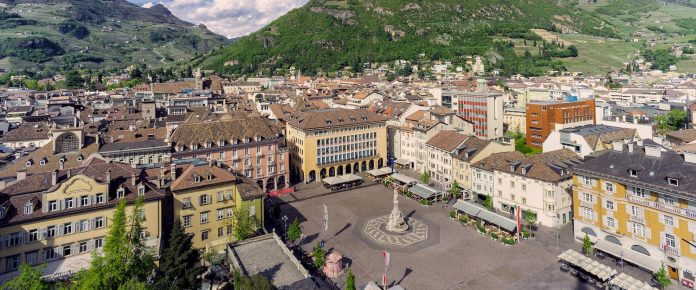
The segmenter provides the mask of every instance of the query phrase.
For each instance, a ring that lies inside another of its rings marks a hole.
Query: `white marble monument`
[[[408,230],[409,226],[404,219],[402,212],[398,209],[398,192],[395,188],[393,199],[393,208],[389,216],[387,224],[387,230],[393,232],[402,233]]]

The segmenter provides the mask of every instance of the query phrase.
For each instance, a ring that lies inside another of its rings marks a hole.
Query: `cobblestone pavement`
[[[389,219],[389,215],[385,215],[380,217],[369,220],[363,227],[363,233],[368,237],[373,239],[376,243],[385,245],[405,247],[428,239],[428,226],[416,219],[411,219],[408,221],[409,229],[405,234],[398,234],[390,233],[385,229]]]
[[[556,256],[568,248],[580,250],[580,243],[573,240],[571,225],[560,228],[560,239],[556,239],[556,229],[541,228],[537,233],[537,238],[523,241],[513,246],[505,246],[449,218],[447,213],[452,209],[439,203],[427,208],[402,196],[399,205],[405,216],[414,218],[427,224],[430,230],[427,241],[396,250],[388,249],[391,253],[391,263],[387,274],[389,284],[398,284],[408,289],[587,289],[577,279],[559,270]],[[280,204],[283,213],[290,221],[297,217],[301,224],[306,237],[298,243],[309,253],[317,242],[325,240],[327,249],[339,251],[346,259],[356,277],[357,285],[363,285],[370,281],[380,282],[384,271],[383,259],[380,252],[388,247],[373,243],[363,234],[363,228],[370,219],[387,214],[391,208],[392,191],[380,185],[370,186],[331,194],[319,186],[305,185],[297,192],[271,201]],[[611,264],[611,260],[607,258],[601,262],[610,264],[619,271],[644,280],[651,275],[632,267],[621,269]],[[323,204],[327,205],[329,216],[329,229],[323,233]],[[344,276],[334,280],[337,286],[343,287]],[[278,229],[283,229],[280,221]]]

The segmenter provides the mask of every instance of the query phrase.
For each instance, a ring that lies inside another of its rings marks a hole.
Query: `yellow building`
[[[480,139],[472,136],[473,137],[469,138],[452,154],[453,158],[453,177],[465,192],[470,194],[473,184],[473,179],[471,175],[471,165],[495,153],[510,152],[515,150],[514,145],[509,141],[505,143],[501,141],[493,141]],[[463,196],[464,200],[475,196],[469,194],[469,196]]]
[[[142,211],[144,215],[144,232],[147,237],[146,244],[158,251],[162,229],[162,204],[165,198],[165,190],[149,182],[139,169],[135,169],[125,164],[103,163],[98,160],[91,160],[89,164],[72,169],[58,170],[26,176],[26,172],[19,172],[17,180],[0,191],[0,282],[10,279],[17,274],[17,268],[23,261],[31,265],[47,264],[43,275],[53,276],[70,275],[89,265],[92,252],[102,247],[109,223],[116,205],[121,199],[125,199],[129,205],[126,213],[131,215],[132,205],[139,196],[144,200]]]
[[[672,151],[666,151],[650,140],[645,140],[615,148],[574,168],[573,205],[575,238],[580,240],[587,234],[597,249],[653,272],[664,265],[669,276],[682,282],[686,280],[693,284],[696,267],[696,183],[692,180],[696,173],[696,156],[687,154],[682,156]]]
[[[186,231],[194,235],[192,243],[194,248],[223,250],[225,244],[234,241],[233,232],[233,216],[239,212],[244,212],[255,218],[259,227],[263,227],[264,217],[263,201],[264,195],[263,190],[251,180],[243,180],[230,171],[214,165],[205,164],[201,165],[189,164],[170,171],[172,182],[170,187],[173,195],[174,217],[179,218]]]
[[[507,126],[507,132],[518,132],[526,134],[526,114],[525,109],[513,108],[508,108],[504,110],[503,121]]]
[[[387,135],[386,118],[382,116],[364,109],[323,109],[297,113],[286,125],[286,139],[291,152],[290,163],[295,180],[302,181],[308,183],[328,177],[360,172],[382,167],[387,165]]]

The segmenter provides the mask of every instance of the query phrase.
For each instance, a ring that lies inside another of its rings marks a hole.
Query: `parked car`
[[[560,266],[560,270],[563,272],[567,272],[571,269],[570,268],[567,264],[563,263],[561,263]]]
[[[604,252],[600,251],[596,251],[595,255],[598,259],[602,259],[606,258],[606,254]]]

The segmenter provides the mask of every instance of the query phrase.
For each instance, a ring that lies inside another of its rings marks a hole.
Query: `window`
[[[66,198],[64,202],[65,204],[65,208],[68,209],[73,208],[74,206],[74,199],[72,198]]]
[[[593,186],[594,182],[595,181],[591,178],[586,177],[584,176],[580,176],[580,180],[581,184],[588,186]]]
[[[79,244],[79,248],[78,252],[81,253],[83,253],[87,251],[87,242],[80,242]]]
[[[67,256],[66,257],[71,255],[71,246],[69,245],[63,247],[63,256]]]
[[[614,210],[615,208],[614,201],[610,200],[607,200],[606,203],[606,208],[610,210]]]
[[[676,198],[672,196],[664,194],[662,196],[662,200],[665,204],[670,205],[675,205],[676,201]]]
[[[645,198],[646,196],[645,189],[636,187],[633,187],[632,189],[633,193],[636,197]]]
[[[17,270],[19,265],[19,261],[20,259],[19,255],[14,255],[16,256],[11,256],[6,258],[6,270],[9,271]]]
[[[604,183],[604,187],[605,191],[612,192],[614,192],[614,184],[609,182],[605,182],[607,183]]]
[[[190,227],[191,225],[191,221],[192,215],[186,215],[188,216],[183,216],[182,222],[182,226],[185,227]]]
[[[510,187],[514,188],[515,186],[515,182],[514,181],[510,181]]]
[[[231,235],[233,231],[233,226],[229,225],[226,228],[226,233],[229,235]]]
[[[233,217],[234,213],[234,208],[232,207],[228,207],[227,210],[227,217],[229,218]]]
[[[55,251],[51,248],[47,248],[45,249],[44,250],[44,260],[47,260],[45,261],[51,260],[55,258]]]
[[[581,217],[586,218],[584,219],[592,220],[594,217],[592,209],[585,207],[580,207],[580,213]]]
[[[96,202],[99,203],[103,203],[105,202],[104,198],[104,194],[102,193],[100,193],[96,195]]]
[[[637,177],[637,171],[633,169],[629,169],[628,172],[629,170],[629,175],[632,177]]]
[[[502,184],[502,180],[500,177],[498,180],[499,185],[500,184]]]
[[[30,265],[35,265],[37,262],[37,257],[38,251],[33,251],[25,253],[25,255],[26,263]]]
[[[72,232],[72,224],[71,222],[69,223],[65,223],[63,229],[63,233],[64,235],[71,234]]]
[[[55,237],[56,233],[56,227],[54,226],[50,226],[46,228],[48,229],[47,230],[46,234],[47,238],[51,238]]]
[[[646,236],[646,229],[644,225],[643,224],[635,223],[631,223],[633,224],[632,228],[632,232],[637,235],[640,236]]]
[[[526,191],[526,184],[522,184],[521,186],[523,191]]]
[[[49,204],[49,211],[57,211],[58,209],[58,205],[57,201],[49,201],[48,206]]]
[[[585,202],[592,203],[593,203],[593,196],[589,193],[583,192],[581,195],[581,200]]]
[[[665,233],[665,245],[670,248],[676,249],[677,248],[675,236],[669,233]]]
[[[117,198],[122,199],[120,198],[124,198],[125,194],[125,189],[121,187],[122,188],[118,188],[117,193]]]
[[[209,236],[209,230],[206,230],[201,232],[201,240],[203,241],[208,240]]]
[[[221,227],[219,227],[217,233],[218,231],[218,237],[222,237],[224,233],[224,229]]]
[[[679,185],[679,181],[677,179],[671,178],[667,178],[668,184],[672,186],[677,186]]]
[[[224,200],[224,196],[222,191],[216,193],[217,197],[217,201],[220,202]]]
[[[256,213],[256,207],[254,206],[250,206],[249,211],[249,216],[254,216]]]
[[[189,197],[185,197],[187,198],[184,198],[182,202],[184,210],[185,209],[187,209],[192,207],[191,200],[191,198]]]
[[[210,212],[204,212],[200,214],[200,223],[203,224],[208,223],[208,213]]]
[[[80,206],[88,206],[90,201],[90,197],[88,196],[81,196],[80,201]]]
[[[606,221],[605,223],[607,227],[615,228],[616,226],[615,219],[612,217],[606,217]]]
[[[32,230],[30,230],[28,234],[28,241],[30,242],[38,240],[38,230],[34,229]]]
[[[666,225],[670,226],[674,226],[674,217],[666,215],[664,215],[663,219],[663,223]]]
[[[206,194],[205,194],[200,197],[200,205],[205,205],[210,204],[211,200],[211,199],[210,195]]]
[[[217,212],[217,220],[220,220],[224,218],[225,216],[225,210],[223,209],[218,209]]]
[[[94,240],[94,245],[95,249],[100,248],[103,246],[103,238],[98,238]]]
[[[104,221],[105,221],[104,217],[99,217],[95,218],[95,228],[100,228],[104,227]]]
[[[633,215],[634,216],[639,216],[640,212],[641,212],[639,208],[635,206],[631,205],[629,207],[629,214]]]
[[[32,214],[33,212],[34,204],[30,202],[24,206],[24,214],[27,215]]]
[[[138,190],[138,195],[141,196],[145,194],[145,188],[141,183],[138,187],[137,192]]]

